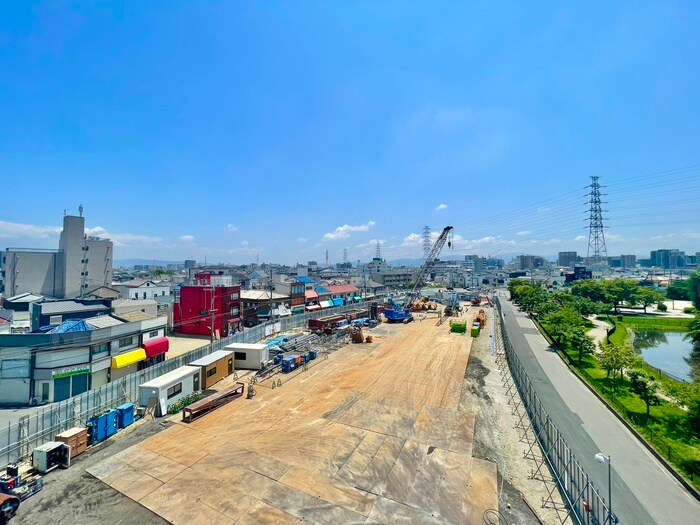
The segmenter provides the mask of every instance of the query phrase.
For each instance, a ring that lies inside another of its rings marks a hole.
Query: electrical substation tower
[[[591,176],[592,182],[588,187],[591,191],[587,194],[590,198],[589,203],[589,242],[587,256],[587,265],[591,271],[602,271],[608,268],[606,243],[605,241],[601,195],[601,186],[597,176]]]

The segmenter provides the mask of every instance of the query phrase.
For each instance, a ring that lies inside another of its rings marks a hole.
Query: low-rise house
[[[244,326],[249,327],[255,326],[260,323],[261,318],[268,318],[271,306],[273,310],[273,315],[275,315],[275,309],[290,303],[290,296],[274,292],[261,290],[244,290],[240,292],[243,311],[243,320]]]
[[[333,303],[333,306],[341,306],[348,304],[356,303],[361,301],[360,290],[355,285],[349,284],[344,284],[340,285],[328,285],[325,287],[331,294],[331,299]]]
[[[166,318],[160,317],[132,322],[126,322],[111,315],[103,315],[97,317],[82,319],[66,319],[56,325],[46,326],[37,331],[25,334],[0,334],[0,405],[11,406],[48,403],[63,400],[132,373],[163,360],[169,346],[165,333]]]
[[[122,298],[126,299],[139,300],[152,299],[157,296],[165,296],[171,293],[170,283],[166,282],[157,282],[149,280],[133,280],[125,282],[112,284],[114,288],[118,290]]]

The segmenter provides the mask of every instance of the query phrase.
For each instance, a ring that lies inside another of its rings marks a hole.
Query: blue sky
[[[304,262],[310,259],[340,261],[345,247],[350,260],[368,260],[380,239],[386,258],[419,257],[422,226],[455,225],[455,254],[554,253],[560,250],[586,251],[585,187],[596,174],[607,187],[608,252],[642,254],[661,247],[700,251],[700,106],[697,102],[700,6],[694,2],[596,2],[583,4],[498,2],[191,2],[100,2],[99,4],[5,2],[0,10],[0,171],[4,185],[0,216],[0,246],[55,247],[63,209],[75,213],[82,202],[90,232],[115,240],[115,258],[195,259],[239,263],[255,261]]]

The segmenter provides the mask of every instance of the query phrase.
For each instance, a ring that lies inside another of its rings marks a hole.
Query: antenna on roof
[[[83,206],[81,203],[79,206],[79,216],[82,217],[83,215]]]

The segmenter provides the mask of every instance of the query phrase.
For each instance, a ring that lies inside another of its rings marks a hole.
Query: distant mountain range
[[[414,258],[405,258],[387,261],[390,266],[400,266],[417,267],[421,265],[424,259]],[[503,254],[499,253],[492,256],[493,258],[502,259],[506,264],[519,255],[524,255],[521,253],[507,253]],[[439,260],[444,261],[464,261],[464,255],[449,255],[439,257]],[[557,255],[544,255],[543,258],[550,261],[557,261]]]
[[[168,265],[181,265],[185,263],[182,260],[178,261],[158,260],[150,259],[123,259],[119,260],[114,260],[114,267],[119,267],[132,268],[136,265],[147,265],[160,266],[164,267]]]

